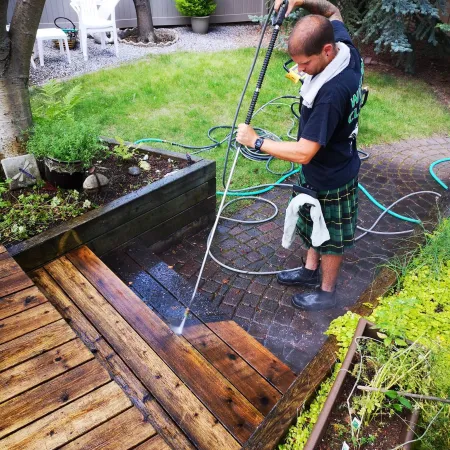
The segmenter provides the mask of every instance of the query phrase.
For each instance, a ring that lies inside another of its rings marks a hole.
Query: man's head
[[[298,65],[299,71],[303,71],[310,75],[315,75],[323,71],[328,64],[329,64],[336,54],[336,47],[333,28],[331,23],[327,18],[317,15],[309,15],[300,19],[295,26],[289,38],[288,45],[288,50],[292,58]]]

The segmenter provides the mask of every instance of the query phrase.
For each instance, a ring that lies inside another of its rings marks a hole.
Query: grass
[[[75,84],[81,84],[84,92],[88,94],[76,108],[77,120],[87,120],[100,126],[103,135],[133,141],[146,137],[155,137],[197,146],[208,144],[207,129],[217,125],[231,125],[235,111],[254,53],[254,48],[214,53],[181,53],[152,56],[135,63],[86,75],[67,82],[68,88]],[[407,138],[422,137],[450,130],[450,114],[435,99],[425,84],[415,81],[397,80],[394,76],[369,73],[365,81],[371,90],[369,100],[362,113],[359,144],[365,146]],[[282,64],[288,57],[280,52],[274,52],[257,107],[279,95],[297,95],[298,87],[285,78]],[[256,116],[252,124],[269,130],[285,139],[292,122],[289,107],[276,105],[268,107]],[[264,164],[242,160],[238,164],[232,187],[235,188],[274,181],[280,177],[267,173]],[[212,151],[201,154],[217,161],[218,178],[221,178],[226,144]],[[244,121],[259,71],[258,65],[253,78],[238,122]],[[288,169],[288,163],[276,162],[272,167],[277,171]],[[160,148],[180,150],[175,147],[156,144]],[[225,135],[222,130],[213,135],[220,139]],[[31,103],[36,104],[34,94]]]

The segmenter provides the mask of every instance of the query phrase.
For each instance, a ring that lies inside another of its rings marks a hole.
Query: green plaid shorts
[[[330,234],[330,239],[318,247],[313,247],[319,254],[327,254],[342,255],[345,249],[351,248],[355,242],[354,238],[357,224],[358,206],[358,179],[357,177],[338,189],[318,191],[318,198],[328,230]],[[310,205],[305,205],[299,208],[299,218],[297,222],[297,232],[308,250],[312,245],[310,237],[312,232],[313,223],[310,216]],[[307,184],[306,180],[302,172],[300,172],[298,183],[303,187]]]

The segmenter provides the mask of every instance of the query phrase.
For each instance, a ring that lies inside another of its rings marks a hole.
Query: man
[[[313,13],[299,20],[289,37],[288,48],[291,57],[298,65],[298,70],[308,74],[301,91],[303,102],[298,142],[277,142],[259,137],[250,125],[240,124],[238,128],[237,141],[244,145],[256,148],[277,158],[303,164],[298,184],[316,190],[330,238],[318,247],[313,247],[311,241],[312,220],[309,211],[310,205],[300,207],[297,231],[308,249],[305,266],[294,272],[281,272],[276,279],[281,285],[312,286],[317,288],[314,292],[294,294],[292,301],[295,307],[306,310],[318,310],[332,308],[336,305],[336,284],[345,249],[354,245],[354,236],[356,228],[358,200],[357,196],[360,161],[356,146],[356,137],[358,130],[358,118],[362,101],[363,62],[342,21],[342,17],[338,8],[325,0],[289,0],[288,15],[295,6],[300,6]],[[275,0],[275,9],[279,10],[282,0]],[[320,280],[319,264],[323,272]]]

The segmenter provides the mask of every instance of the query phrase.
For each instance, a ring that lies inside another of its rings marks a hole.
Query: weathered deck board
[[[23,271],[13,258],[9,257],[10,256],[6,253],[2,253],[0,259],[0,279],[1,279],[11,274],[16,273]]]
[[[92,359],[94,356],[78,338],[71,341],[32,359],[0,373],[0,403],[9,399],[63,373],[72,368]]]
[[[160,436],[156,436],[138,446],[135,450],[170,450],[170,447],[162,440]]]
[[[284,394],[296,378],[296,376],[288,366],[284,364],[267,349],[238,325],[233,321],[223,321],[221,322],[214,322],[208,323],[208,327],[210,328],[233,349],[251,364],[269,381]]]
[[[76,337],[75,333],[65,321],[61,319],[51,324],[22,336],[6,343],[0,345],[0,371],[8,368],[25,361],[46,351],[56,347],[69,341]]]
[[[92,360],[65,373],[21,395],[3,403],[0,406],[0,438],[5,436],[20,428],[29,424],[39,418],[58,409],[63,405],[85,395],[110,381],[109,374],[100,365],[97,361]]]
[[[179,450],[193,450],[194,446],[186,437],[180,429],[140,381],[99,333],[78,308],[49,275],[45,270],[39,269],[31,274],[34,281],[61,313],[69,321],[88,347],[95,351],[97,356],[102,359],[110,372],[145,416],[149,418],[154,426],[165,439],[172,444],[173,448]]]
[[[34,307],[47,301],[47,299],[41,294],[37,288],[33,286],[29,288],[7,296],[0,299],[0,319],[3,319],[21,312]]]
[[[144,418],[137,408],[133,407],[101,425],[61,448],[65,450],[84,450],[88,449],[115,450],[119,449],[126,450],[133,448],[137,445],[156,434],[155,429]]]
[[[81,435],[110,419],[130,407],[131,403],[116,383],[111,382],[106,385],[25,427],[7,437],[0,442],[1,447],[10,450],[43,450],[41,449],[52,450]]]
[[[6,319],[0,320],[0,344],[2,344],[30,332],[54,322],[60,319],[61,317],[52,305],[48,302],[46,302],[33,308],[26,310]]]
[[[1,285],[0,298],[1,298],[13,293],[18,292],[18,291],[32,286],[32,282],[26,275],[24,272],[13,272],[2,278],[1,279]]]
[[[263,417],[249,401],[224,377],[195,350],[184,340],[173,334],[169,327],[155,314],[133,293],[86,247],[82,247],[67,254],[68,259],[77,267],[127,321],[166,363],[191,389],[238,440],[243,443],[248,439],[258,424],[262,421]]]
[[[233,450],[240,447],[236,441],[185,385],[120,315],[76,269],[66,258],[63,257],[45,266],[49,273],[79,307],[126,363],[156,397],[175,420],[197,446],[204,449],[221,448]]]
[[[263,414],[267,414],[282,395],[239,355],[235,352],[194,315],[189,318],[188,326],[183,329],[183,336]],[[121,277],[125,282],[132,282],[132,288],[143,300],[157,311],[165,319],[169,321],[176,312],[179,321],[185,308],[155,280],[136,263],[130,256],[123,252],[116,252],[103,259],[107,265],[110,260],[113,265],[115,273]]]

